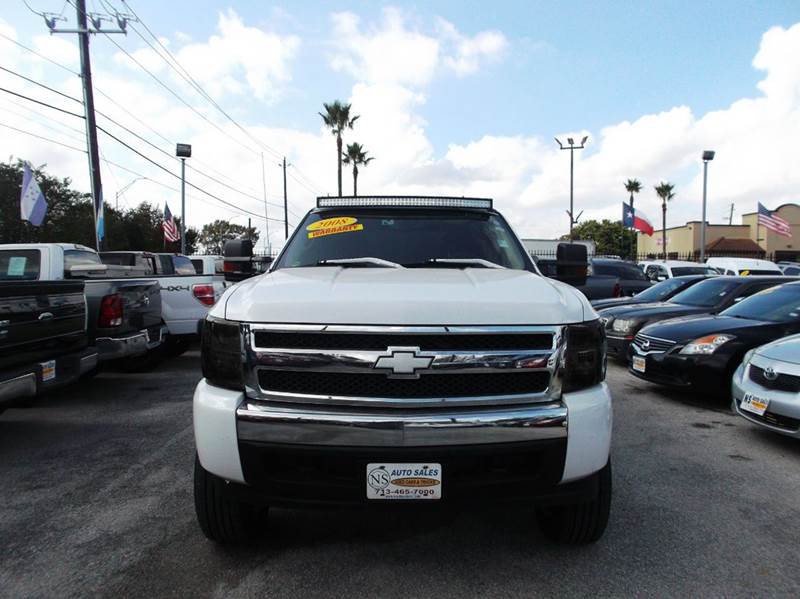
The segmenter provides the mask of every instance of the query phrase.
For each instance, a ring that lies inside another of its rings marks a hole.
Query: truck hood
[[[231,289],[212,311],[212,315],[245,322],[397,325],[483,325],[562,324],[587,320],[596,316],[588,302],[578,291],[567,285],[526,271],[474,268],[401,269],[383,268],[302,267],[282,269],[242,282]]]

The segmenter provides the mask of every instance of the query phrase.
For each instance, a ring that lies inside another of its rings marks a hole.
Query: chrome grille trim
[[[643,355],[658,353],[664,353],[676,345],[676,341],[660,338],[639,333],[634,337],[633,344],[639,353]]]
[[[243,325],[245,360],[245,384],[247,395],[250,399],[287,404],[304,403],[308,404],[382,407],[387,408],[424,408],[456,404],[465,406],[488,405],[510,405],[549,402],[559,398],[561,389],[560,365],[565,336],[565,326],[452,326],[438,327],[416,326],[295,325],[252,323]],[[377,359],[386,355],[386,350],[318,349],[293,349],[255,346],[256,332],[301,332],[373,334],[387,335],[428,334],[452,337],[454,350],[419,351],[417,355],[432,358],[429,367],[416,370],[413,375],[388,374],[388,378],[415,378],[440,374],[501,373],[545,371],[549,373],[549,383],[544,391],[512,395],[483,395],[467,397],[425,398],[357,397],[337,395],[335,389],[324,395],[314,395],[280,392],[261,387],[259,373],[271,370],[290,370],[307,372],[310,377],[314,372],[361,373],[375,374]],[[459,334],[513,335],[518,334],[547,334],[552,336],[552,343],[549,349],[483,351],[461,351],[457,350]]]

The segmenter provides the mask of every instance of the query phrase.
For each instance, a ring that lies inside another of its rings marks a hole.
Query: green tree
[[[221,254],[225,241],[238,238],[244,238],[249,237],[253,242],[253,246],[259,240],[259,232],[254,228],[249,228],[245,226],[218,219],[211,223],[205,224],[199,234],[198,242],[207,253]]]
[[[667,182],[662,182],[653,188],[662,201],[662,258],[667,259],[666,223],[667,203],[675,197],[674,185]]]
[[[347,145],[347,150],[342,159],[342,162],[346,165],[352,164],[353,168],[353,195],[357,197],[357,180],[359,172],[358,165],[365,166],[375,158],[373,157],[368,157],[368,152],[364,151],[362,145],[357,143],[352,143]]]
[[[338,99],[331,104],[323,103],[325,113],[318,113],[322,118],[324,123],[331,131],[336,138],[337,150],[337,166],[338,196],[342,197],[342,134],[345,129],[352,129],[355,122],[359,117],[358,115],[350,117],[351,104],[342,104]]]
[[[601,221],[588,220],[574,226],[573,233],[574,238],[580,240],[591,240],[596,243],[596,255],[615,255],[624,256],[625,248],[629,248],[635,237],[635,233],[622,225],[622,221],[612,221],[605,219]],[[570,235],[564,235],[561,239],[568,240]]]

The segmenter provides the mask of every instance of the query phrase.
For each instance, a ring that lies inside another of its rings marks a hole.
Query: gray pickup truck
[[[98,254],[90,248],[76,244],[43,243],[0,245],[0,281],[18,282],[23,281],[45,281],[49,282],[82,280],[87,312],[86,333],[88,345],[95,346],[101,361],[135,358],[146,355],[160,347],[166,330],[161,317],[161,300],[159,282],[148,278],[110,278],[121,274],[100,261]]]
[[[0,280],[0,411],[36,396],[51,389],[68,384],[97,368],[98,358],[96,349],[89,345],[87,333],[87,316],[83,281],[19,281],[11,282]]]

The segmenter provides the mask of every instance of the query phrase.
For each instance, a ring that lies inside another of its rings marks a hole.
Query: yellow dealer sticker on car
[[[335,217],[318,221],[307,226],[308,236],[309,239],[335,234],[363,230],[363,224],[359,223],[355,217]]]

